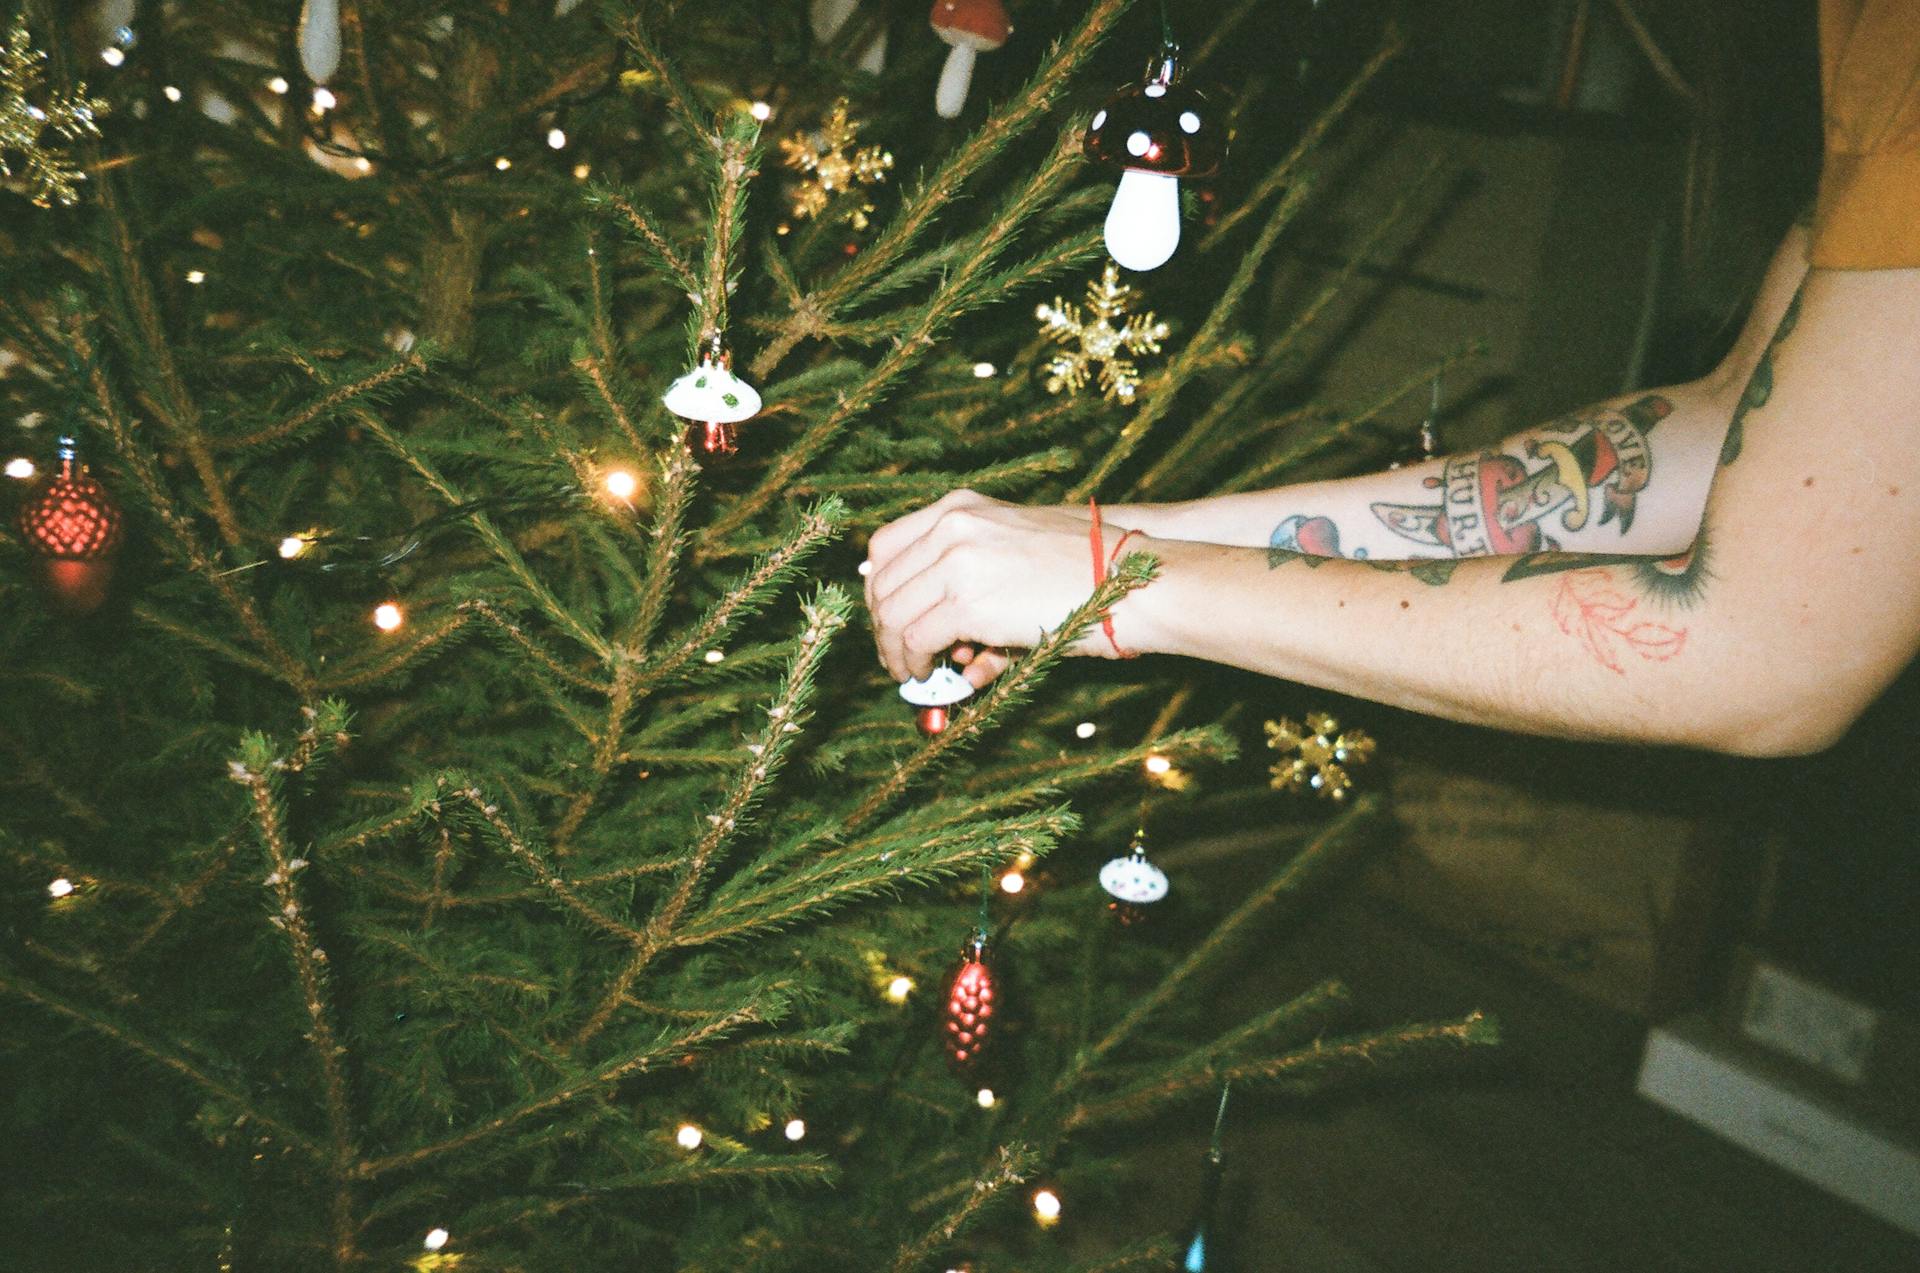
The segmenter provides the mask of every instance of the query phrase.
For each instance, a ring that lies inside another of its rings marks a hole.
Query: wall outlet
[[[1851,1084],[1863,1083],[1880,1019],[1877,1011],[1768,963],[1755,965],[1747,990],[1741,1020],[1742,1032],[1752,1040]]]

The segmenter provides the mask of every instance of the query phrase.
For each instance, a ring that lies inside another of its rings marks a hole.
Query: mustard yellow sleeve
[[[1815,216],[1811,262],[1816,267],[1856,269],[1920,267],[1920,0],[1821,0],[1820,20],[1825,155]]]

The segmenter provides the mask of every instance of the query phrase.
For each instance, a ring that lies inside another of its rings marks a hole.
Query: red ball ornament
[[[59,469],[31,488],[16,519],[23,541],[43,558],[42,569],[58,606],[72,613],[88,613],[105,601],[112,570],[112,556],[122,538],[123,516],[109,492],[78,463],[74,440],[64,437],[60,440]]]
[[[965,960],[952,979],[946,1008],[945,1043],[952,1063],[963,1070],[975,1064],[986,1044],[995,1007],[995,988],[992,973],[984,961],[985,938],[976,934],[969,943]]]
[[[949,709],[944,706],[927,706],[919,709],[916,716],[917,727],[923,736],[932,737],[944,732],[951,719]]]

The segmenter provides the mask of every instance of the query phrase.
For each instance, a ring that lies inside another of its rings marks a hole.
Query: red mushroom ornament
[[[1203,178],[1217,173],[1226,158],[1225,120],[1217,119],[1202,93],[1181,84],[1176,48],[1168,44],[1157,55],[1144,83],[1119,91],[1094,116],[1084,140],[1086,152],[1095,159],[1124,170],[1105,224],[1105,245],[1115,261],[1129,270],[1154,270],[1171,257],[1180,239],[1179,178]]]
[[[1013,30],[1000,0],[934,0],[930,14],[930,22],[936,34],[952,48],[937,84],[935,103],[937,115],[946,119],[957,118],[963,110],[977,51],[993,51],[1005,44]]]
[[[951,721],[950,708],[972,696],[974,687],[950,665],[943,663],[936,666],[927,678],[906,681],[898,688],[901,698],[917,708],[916,723],[923,736],[932,737],[943,732]]]
[[[58,608],[69,614],[87,614],[104,603],[113,570],[113,556],[122,538],[122,515],[114,499],[77,459],[77,446],[72,436],[59,438],[59,468],[32,488],[18,514],[17,526],[26,544],[42,557],[43,573]]]

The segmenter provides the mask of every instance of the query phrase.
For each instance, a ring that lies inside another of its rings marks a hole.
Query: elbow
[[[1760,694],[1744,700],[1725,694],[1696,716],[1684,737],[1674,740],[1699,749],[1747,759],[1781,759],[1810,756],[1826,751],[1841,741],[1877,695],[1852,692],[1853,688],[1828,685]]]

